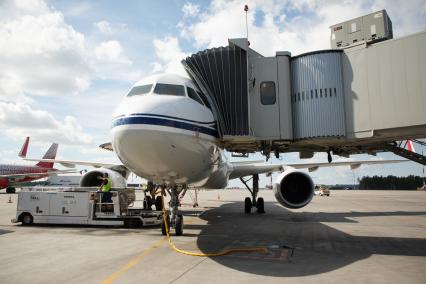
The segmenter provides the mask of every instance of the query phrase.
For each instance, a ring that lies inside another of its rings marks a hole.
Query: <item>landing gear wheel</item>
[[[23,225],[27,226],[32,224],[33,222],[33,216],[32,218],[31,214],[27,213],[23,215],[22,218],[22,225]]]
[[[152,204],[153,204],[151,196],[146,196],[144,199],[143,204],[143,208],[146,209],[151,209]]]
[[[257,204],[256,205],[257,209],[257,213],[265,213],[264,208],[264,199],[261,197],[260,196],[257,200]]]
[[[167,235],[166,228],[167,225],[167,229],[170,233],[170,217],[167,213],[166,218],[166,223],[164,223],[164,218],[162,224],[161,223],[162,234],[163,235]]]
[[[15,193],[16,191],[17,190],[13,187],[7,187],[6,192],[6,193],[11,194]]]
[[[162,200],[161,196],[157,196],[155,200],[155,207],[157,211],[161,211],[163,208]]]
[[[252,203],[250,197],[246,197],[245,199],[244,206],[245,204],[244,209],[244,210],[246,214],[250,214],[251,212]]]
[[[182,214],[177,214],[175,220],[175,232],[176,236],[181,236],[183,233],[183,218]]]

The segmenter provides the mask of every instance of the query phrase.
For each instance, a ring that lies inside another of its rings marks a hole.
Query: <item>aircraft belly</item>
[[[213,138],[204,137],[197,132],[177,129],[170,127],[163,127],[144,125],[127,125],[113,128],[113,147],[121,161],[132,171],[137,175],[157,183],[164,182],[187,183],[193,183],[207,178],[211,173],[214,167],[214,155],[218,152]]]

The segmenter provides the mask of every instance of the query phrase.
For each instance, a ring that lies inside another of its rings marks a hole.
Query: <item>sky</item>
[[[394,38],[426,30],[426,0],[314,0],[192,1],[106,1],[0,0],[0,132],[0,163],[28,164],[18,159],[17,154],[26,136],[31,136],[28,157],[40,157],[53,141],[59,143],[58,158],[98,161],[118,161],[114,154],[98,148],[100,144],[110,141],[110,122],[114,108],[135,82],[146,76],[161,72],[168,72],[186,75],[180,63],[183,58],[206,48],[226,46],[228,38],[246,37],[244,5],[248,4],[248,28],[251,47],[265,56],[273,56],[277,50],[288,50],[294,55],[309,51],[330,48],[329,37],[329,26],[356,17],[382,9],[386,9],[393,23]],[[368,166],[352,171],[346,168],[321,169],[311,174],[315,182],[323,184],[350,183],[365,175],[422,175],[422,168],[419,164],[408,162],[402,165]],[[271,159],[273,163],[299,162],[298,153],[283,154],[279,160]],[[358,154],[351,159],[398,159],[394,154],[384,153],[374,157]],[[316,154],[313,159],[300,162],[326,161],[326,154]],[[262,159],[261,155],[251,155],[249,159],[257,160]],[[269,179],[262,177],[261,185],[269,183]],[[234,182],[230,185],[240,185]]]

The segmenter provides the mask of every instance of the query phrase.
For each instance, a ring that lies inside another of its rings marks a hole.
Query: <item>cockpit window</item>
[[[170,95],[181,96],[185,96],[185,90],[183,85],[166,84],[162,83],[157,83],[154,89],[154,93],[162,95]]]
[[[197,93],[202,100],[205,105],[210,109],[211,109],[211,107],[207,99],[204,94],[199,91],[197,91]]]
[[[188,97],[189,97],[194,100],[201,104],[202,106],[203,104],[203,103],[199,96],[197,94],[195,90],[189,87],[187,87],[187,89]]]
[[[146,94],[150,92],[152,88],[153,84],[149,84],[149,85],[136,86],[132,88],[130,92],[129,92],[127,96],[132,96]]]

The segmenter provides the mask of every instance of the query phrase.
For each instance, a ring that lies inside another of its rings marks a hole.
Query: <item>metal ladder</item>
[[[426,165],[426,156],[410,151],[406,149],[405,148],[408,142],[408,140],[403,140],[405,141],[401,141],[398,143],[386,144],[385,149],[391,152],[392,152],[397,155],[413,161],[419,163],[423,165]],[[418,140],[411,140],[411,141],[426,147],[426,143],[422,141]]]

